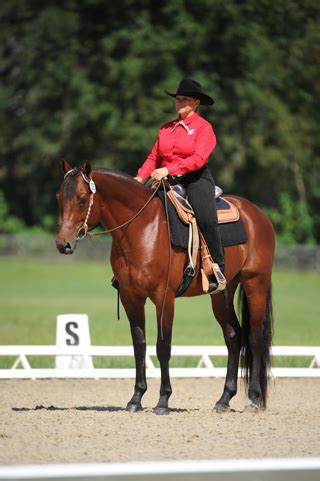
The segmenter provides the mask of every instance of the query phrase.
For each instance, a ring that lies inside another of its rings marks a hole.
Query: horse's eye
[[[85,206],[86,202],[86,198],[80,198],[78,201],[78,202],[81,207]]]

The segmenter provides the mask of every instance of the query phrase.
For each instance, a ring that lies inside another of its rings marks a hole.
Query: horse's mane
[[[76,186],[75,179],[82,170],[82,166],[76,166],[71,170],[69,174],[66,178],[63,184],[63,191],[66,198],[72,198],[76,193]],[[108,174],[113,176],[122,178],[132,182],[132,186],[144,188],[148,191],[150,189],[143,184],[140,184],[135,181],[131,175],[122,172],[118,170],[108,168],[98,167],[97,168],[93,168],[92,172],[97,173]]]
[[[93,172],[109,174],[118,177],[126,179],[132,182],[135,187],[139,186],[145,188],[148,192],[151,188],[145,185],[146,184],[136,182],[132,176],[128,174],[118,170],[107,168],[98,167],[93,169]]]
[[[133,177],[130,175],[119,170],[112,169],[108,168],[99,167],[93,169],[93,172],[104,173],[110,173],[110,174],[119,176],[127,178],[133,180]]]

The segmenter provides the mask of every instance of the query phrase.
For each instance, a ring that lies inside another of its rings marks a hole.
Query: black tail
[[[266,305],[266,311],[262,326],[262,333],[260,379],[261,394],[260,405],[261,407],[265,408],[267,401],[268,375],[271,367],[270,348],[272,344],[273,326],[272,292],[271,285],[267,292]],[[249,337],[250,333],[250,319],[249,308],[245,292],[242,286],[240,285],[239,297],[238,299],[241,316],[242,331],[241,354],[241,367],[243,372],[245,383],[248,385],[250,381],[252,373],[252,354]]]

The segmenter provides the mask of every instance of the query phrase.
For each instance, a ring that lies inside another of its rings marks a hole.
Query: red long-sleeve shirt
[[[205,165],[216,144],[216,138],[211,124],[201,117],[196,112],[192,116],[188,117],[181,123],[177,125],[179,119],[168,122],[161,127],[156,141],[151,152],[144,163],[138,171],[137,175],[143,179],[148,178],[156,168],[163,167],[167,167],[170,176],[174,176],[197,170]]]

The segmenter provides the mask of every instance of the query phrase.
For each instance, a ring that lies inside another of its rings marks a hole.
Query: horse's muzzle
[[[58,249],[60,253],[68,255],[73,254],[74,250],[75,250],[75,246],[71,246],[70,242],[64,240],[64,241],[57,240],[56,243],[57,249]]]

